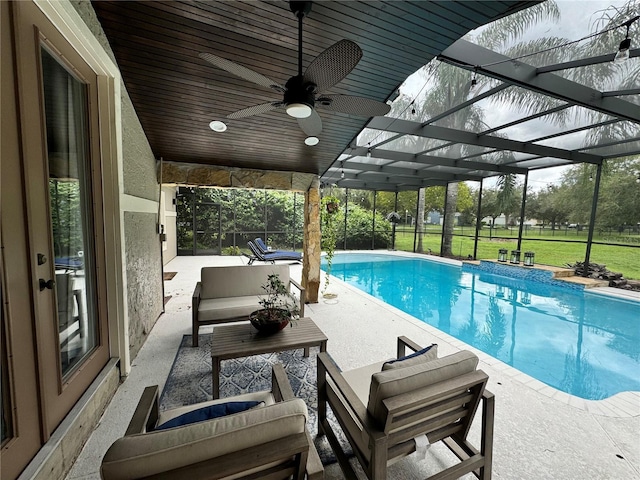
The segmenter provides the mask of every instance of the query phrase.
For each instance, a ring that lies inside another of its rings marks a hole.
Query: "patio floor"
[[[329,291],[338,295],[330,300],[321,298],[319,303],[305,306],[305,315],[313,318],[328,337],[328,352],[344,371],[394,356],[397,336],[404,335],[421,344],[438,343],[440,356],[469,348],[480,356],[480,368],[489,374],[489,389],[496,395],[496,409],[493,478],[512,479],[623,479],[640,478],[640,392],[624,393],[602,401],[586,401],[558,391],[398,310],[347,285],[332,277]],[[202,266],[246,263],[246,258],[234,257],[204,256],[200,257],[177,257],[165,266],[165,272],[177,272],[173,279],[165,282],[165,295],[172,297],[166,305],[166,313],[161,316],[133,363],[130,375],[120,386],[98,426],[66,479],[98,479],[101,458],[111,443],[122,436],[144,387],[155,383],[163,387],[183,335],[191,333],[191,296]],[[424,462],[416,462],[410,456],[389,468],[389,479],[423,478],[450,462],[449,453],[433,446]],[[325,472],[325,479],[343,479],[338,465],[330,465]],[[300,280],[302,266],[291,265],[292,278]],[[477,443],[477,421],[470,438]],[[200,333],[210,332],[213,327],[201,327]]]

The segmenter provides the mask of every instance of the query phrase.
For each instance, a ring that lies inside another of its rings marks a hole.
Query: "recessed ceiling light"
[[[310,136],[305,139],[305,144],[309,146],[314,146],[318,144],[319,142],[319,141],[318,137],[312,136]]]
[[[223,132],[227,130],[227,125],[221,121],[214,121],[210,122],[209,126],[213,131],[218,132]]]

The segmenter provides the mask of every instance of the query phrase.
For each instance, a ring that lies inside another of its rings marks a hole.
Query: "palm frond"
[[[560,12],[557,5],[554,1],[546,1],[515,13],[492,23],[481,32],[476,39],[476,43],[496,51],[502,51],[509,45],[518,40],[530,27],[544,21],[549,22],[557,22],[560,18]]]

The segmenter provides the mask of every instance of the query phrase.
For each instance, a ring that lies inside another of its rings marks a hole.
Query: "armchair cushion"
[[[478,363],[478,357],[470,351],[462,351],[424,363],[412,366],[378,372],[372,375],[367,406],[369,413],[383,426],[386,421],[386,409],[382,401],[387,398],[402,394],[456,377],[474,371]]]
[[[255,446],[277,441],[290,435],[304,433],[307,419],[307,407],[302,399],[292,399],[261,408],[255,408],[241,413],[192,424],[184,427],[131,435],[120,438],[109,448],[102,462],[102,473],[105,478],[140,478],[173,470]]]
[[[382,369],[383,371],[393,369],[401,368],[416,365],[437,359],[437,344],[434,344],[413,353],[397,359],[388,361],[383,364]]]
[[[166,422],[156,426],[155,431],[191,424],[208,420],[245,411],[258,406],[265,406],[262,402],[253,401],[251,402],[227,402],[219,404],[210,405],[193,410],[178,416]]]
[[[275,403],[274,395],[268,391],[259,391],[257,392],[251,392],[239,395],[233,396],[232,400],[238,402],[257,402],[264,403],[266,407]],[[178,407],[163,411],[158,413],[158,419],[155,425],[159,425],[167,422],[174,418],[194,410],[194,405],[185,405],[187,406]],[[197,408],[220,404],[230,401],[230,398],[224,398],[198,403]]]

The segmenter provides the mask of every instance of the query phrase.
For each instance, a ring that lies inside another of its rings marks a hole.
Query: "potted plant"
[[[250,314],[250,322],[261,334],[273,334],[278,332],[291,323],[292,325],[299,317],[300,312],[297,299],[288,289],[287,285],[283,283],[278,274],[270,274],[262,288],[266,294],[260,299],[259,303],[263,308],[255,311]]]

